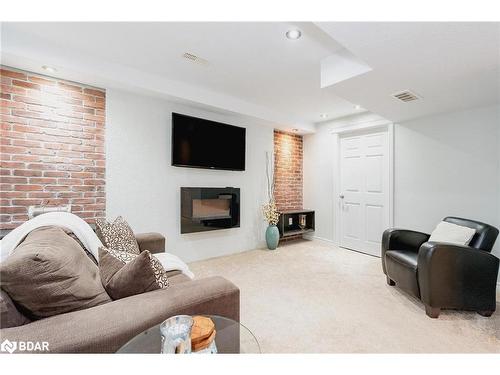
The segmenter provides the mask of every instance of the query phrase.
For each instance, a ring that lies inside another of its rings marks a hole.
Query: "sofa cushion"
[[[6,292],[0,289],[0,328],[16,327],[31,322],[28,318],[21,313],[19,311],[9,296]]]
[[[114,299],[118,299],[158,289],[168,288],[169,282],[167,275],[161,264],[148,250],[144,251],[138,255],[121,251],[101,247],[99,250],[99,266],[102,283],[110,296]]]
[[[126,221],[119,215],[112,224],[103,219],[96,219],[96,228],[95,232],[105,247],[119,251],[123,251],[135,254],[140,254],[139,246],[132,230]]]
[[[167,274],[169,279],[169,283],[170,285],[174,285],[187,282],[192,281],[189,277],[179,271],[168,271]]]
[[[1,286],[26,314],[31,318],[36,319],[87,308],[103,304],[112,301],[103,288],[99,275],[99,269],[85,254],[81,247],[60,228],[56,227],[43,227],[30,232],[22,243],[15,249],[11,255],[0,264],[0,282]]]

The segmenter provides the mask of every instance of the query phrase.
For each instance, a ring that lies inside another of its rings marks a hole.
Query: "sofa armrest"
[[[162,289],[125,298],[91,308],[50,317],[17,327],[0,329],[0,340],[21,341],[44,341],[49,343],[49,351],[55,353],[110,353],[114,352],[139,333],[160,323],[171,316],[182,314],[208,314],[224,316],[239,321],[239,289],[231,282],[221,277],[212,277],[203,279],[185,282],[173,285],[167,289]]]
[[[439,307],[458,308],[462,306],[476,306],[480,310],[495,310],[496,292],[496,286],[499,267],[499,259],[493,255],[485,251],[469,247],[445,243],[427,242],[420,247],[418,255],[418,280],[420,289],[421,299],[425,304],[431,307]]]
[[[141,252],[148,249],[151,253],[158,253],[165,252],[166,248],[166,239],[162,234],[153,232],[147,233],[141,233],[135,235],[137,241]]]
[[[410,230],[392,228],[384,231],[382,238],[381,249],[381,259],[384,273],[386,274],[385,257],[385,252],[391,250],[404,250],[417,252],[420,246],[430,238],[430,235],[426,233]]]

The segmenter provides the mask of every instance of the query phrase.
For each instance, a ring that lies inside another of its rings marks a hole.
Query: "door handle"
[[[340,199],[344,199],[344,195],[342,194],[340,194],[339,197]]]

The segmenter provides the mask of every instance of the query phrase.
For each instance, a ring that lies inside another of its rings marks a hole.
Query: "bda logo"
[[[0,346],[0,351],[7,352],[9,352],[11,355],[17,348],[17,342],[12,342],[7,339],[3,341]]]

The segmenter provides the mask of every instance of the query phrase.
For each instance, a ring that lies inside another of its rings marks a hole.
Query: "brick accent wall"
[[[303,205],[303,136],[274,130],[274,137],[275,198],[279,210],[301,209]]]
[[[1,102],[0,189],[0,229],[8,229],[16,227],[28,219],[27,210],[28,206],[45,204],[49,206],[67,204],[72,204],[72,212],[90,222],[105,215],[105,150],[104,146],[105,126],[105,91],[80,84],[1,66],[0,74],[1,81],[0,98]]]

